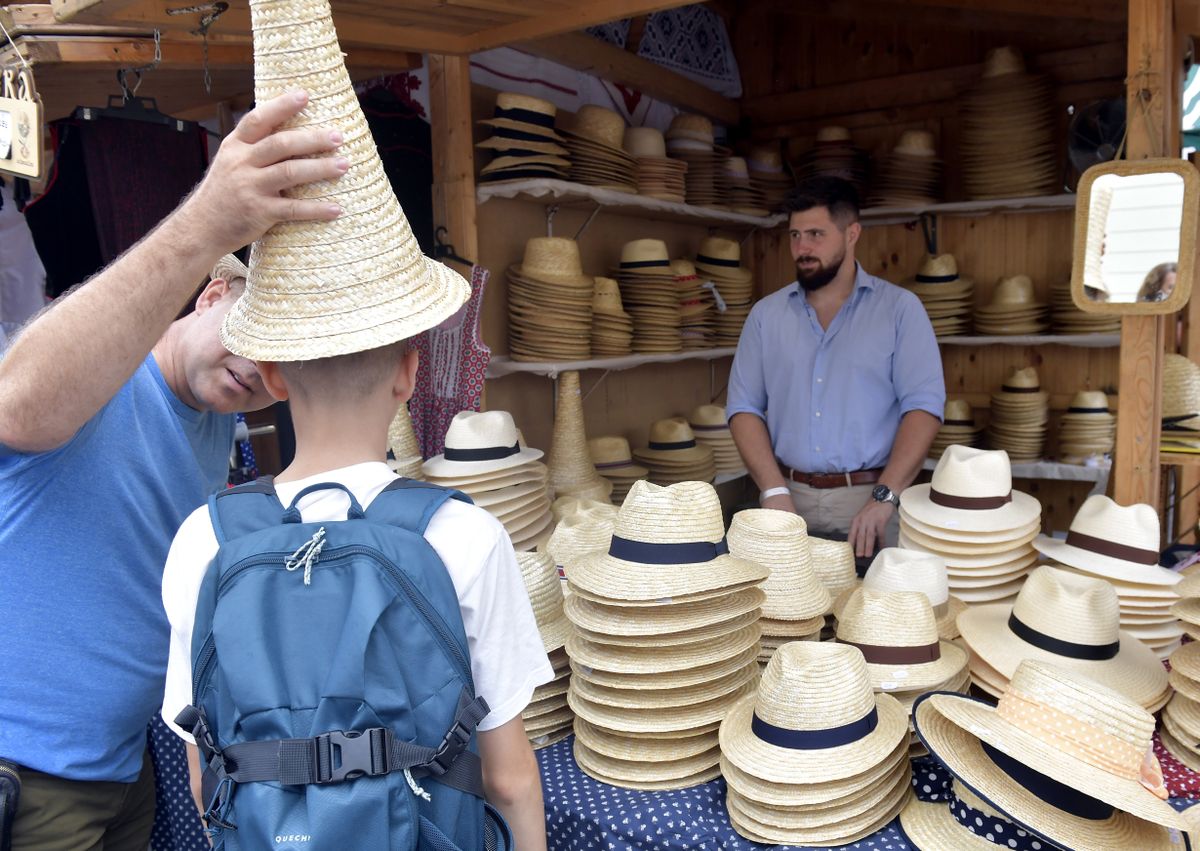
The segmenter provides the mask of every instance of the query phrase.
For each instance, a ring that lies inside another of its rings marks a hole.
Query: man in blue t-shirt
[[[218,259],[253,241],[278,222],[333,219],[342,212],[332,204],[281,197],[290,187],[340,177],[348,165],[342,156],[328,156],[342,141],[339,129],[278,129],[308,103],[305,93],[291,92],[259,105],[226,137],[201,184],[155,230],[90,281],[60,299],[24,328],[0,362],[0,721],[0,758],[18,765],[23,785],[13,833],[14,849],[146,849],[154,817],[154,777],[145,757],[145,726],[161,706],[169,633],[160,595],[163,563],[178,525],[226,478],[235,414],[271,403],[252,362],[232,355],[219,342],[220,323],[244,287],[245,268]],[[193,291],[212,269],[212,278],[188,316],[174,320]]]

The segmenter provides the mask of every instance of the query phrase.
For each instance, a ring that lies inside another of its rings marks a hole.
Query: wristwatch
[[[895,493],[885,484],[877,484],[872,491],[872,497],[876,502],[885,503],[890,503],[897,507],[900,505],[900,497]]]

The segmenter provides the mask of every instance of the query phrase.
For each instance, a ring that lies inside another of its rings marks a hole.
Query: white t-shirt
[[[432,516],[424,536],[446,566],[457,593],[469,649],[476,693],[487,701],[491,711],[477,727],[482,731],[497,728],[518,715],[529,704],[534,688],[550,681],[554,675],[543,645],[509,536],[500,522],[483,509],[450,499]],[[200,507],[185,520],[172,543],[163,575],[162,599],[172,629],[162,713],[164,722],[190,743],[193,737],[173,723],[179,712],[192,701],[192,637],[196,604],[203,577],[218,548],[207,506]],[[350,489],[364,509],[397,476],[382,462],[369,462],[335,470],[302,480],[275,484],[280,501],[286,506],[306,486],[322,482],[338,482]],[[299,505],[304,523],[345,519],[349,502],[344,492],[329,488],[304,496]]]

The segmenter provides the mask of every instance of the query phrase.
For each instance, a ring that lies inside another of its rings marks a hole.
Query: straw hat
[[[541,450],[522,447],[519,442],[517,429],[510,413],[503,411],[474,412],[462,411],[453,418],[447,431],[443,453],[426,461],[422,467],[426,475],[432,477],[456,477],[507,470],[541,458],[543,454]]]
[[[747,158],[748,165],[751,171],[769,174],[784,175],[783,160],[778,144],[769,145],[757,145],[752,148]]]
[[[572,632],[572,627],[563,609],[563,594],[554,560],[548,553],[535,553],[523,552],[516,555],[546,652],[550,652],[564,646]]]
[[[625,121],[619,114],[612,110],[595,105],[588,104],[581,107],[575,116],[573,135],[612,149],[621,150],[626,129]]]
[[[340,205],[343,214],[332,222],[285,222],[275,225],[252,247],[246,291],[225,316],[220,334],[223,345],[233,353],[257,361],[299,361],[347,354],[388,345],[432,328],[457,311],[470,297],[470,285],[459,273],[423,255],[388,180],[344,64],[327,0],[297,5],[263,0],[252,7],[255,66],[255,100],[260,103],[299,87],[310,94],[306,108],[282,125],[283,129],[339,127],[346,141],[335,154],[349,159],[350,167],[339,179],[306,184],[282,193],[290,198],[323,201]]]
[[[888,757],[908,735],[907,713],[891,695],[873,693],[864,656],[855,647],[827,642],[792,642],[777,649],[764,671],[757,693],[743,698],[730,709],[719,729],[722,755],[747,776],[747,797],[762,789],[758,800],[767,800],[774,784],[817,783],[835,781],[865,772]]]
[[[620,259],[620,270],[626,272],[634,272],[640,275],[652,275],[673,276],[669,251],[663,240],[646,238],[626,242],[622,247]]]
[[[941,529],[968,531],[996,531],[1021,528],[1040,516],[1042,507],[1036,498],[1012,488],[1011,468],[1007,453],[955,445],[948,447],[937,464],[930,483],[914,485],[905,490],[903,499],[905,511],[923,524]]]
[[[728,533],[729,550],[732,555],[763,566],[771,572],[761,587],[767,594],[761,611],[764,617],[786,621],[806,621],[828,612],[831,602],[830,595],[812,569],[807,526],[799,515],[767,509],[747,509],[734,514]]]
[[[1133,583],[1172,586],[1179,582],[1180,575],[1158,566],[1160,534],[1158,514],[1153,507],[1145,504],[1121,506],[1105,495],[1093,495],[1086,500],[1073,519],[1065,542],[1043,535],[1034,540],[1034,546],[1044,555],[1088,573]]]
[[[900,591],[917,591],[924,594],[932,606],[940,638],[949,640],[958,636],[957,617],[966,607],[962,600],[949,594],[946,563],[939,555],[895,547],[886,547],[877,553],[862,580],[862,588],[885,592]],[[846,604],[854,589],[850,587],[841,593],[833,604],[833,615],[840,620]]]
[[[965,650],[939,639],[937,624],[928,598],[916,591],[886,591],[863,587],[851,592],[837,626],[837,641],[859,648],[866,661],[873,688],[887,692],[930,688],[961,675],[968,663]]]
[[[931,131],[923,130],[908,130],[903,132],[893,149],[893,153],[902,153],[910,156],[927,157],[932,157],[936,155],[936,151],[934,143],[934,135]]]
[[[557,109],[554,104],[542,99],[526,95],[508,92],[500,92],[497,97],[493,118],[476,122],[491,127],[525,132],[539,138],[557,140],[561,138],[554,130]]]
[[[1057,665],[1026,661],[1014,673],[1013,679],[996,706],[958,694],[932,693],[918,700],[914,710],[915,729],[925,746],[967,787],[1030,831],[1064,847],[1108,848],[1112,847],[1167,848],[1168,828],[1187,826],[1167,802],[1162,773],[1151,751],[1155,720],[1147,711],[1103,684]],[[1068,802],[1089,810],[1086,816],[1070,814],[1063,805]],[[1113,845],[1113,837],[1130,836],[1129,844]],[[1119,811],[1110,814],[1100,801]],[[1030,793],[1039,786],[1043,794]]]
[[[583,274],[578,244],[574,240],[560,237],[535,237],[526,241],[522,263],[518,266],[514,267],[512,271],[521,276],[543,282],[571,284],[582,286],[593,286],[593,279]]]
[[[831,596],[835,597],[847,588],[854,586],[857,580],[856,564],[853,547],[846,541],[831,540],[810,535],[809,544],[813,569]]]
[[[551,447],[547,462],[550,472],[549,482],[554,492],[561,495],[578,495],[607,500],[612,491],[612,484],[598,474],[588,455],[581,396],[579,372],[572,370],[560,373],[558,380],[558,393]]]
[[[587,440],[589,453],[595,467],[602,475],[614,475],[618,473],[624,476],[643,478],[649,474],[647,469],[634,463],[628,440],[620,436],[604,436]]]
[[[609,552],[584,556],[571,565],[570,584],[612,600],[654,600],[762,581],[769,575],[768,569],[728,554],[721,506],[714,487],[705,483],[687,482],[661,487],[641,480],[635,483],[619,511]]]
[[[737,241],[719,237],[707,237],[701,243],[696,255],[695,264],[698,274],[710,276],[719,279],[747,282],[753,278],[751,270],[741,267],[741,246]]]
[[[710,150],[714,142],[714,135],[712,122],[704,116],[694,114],[680,113],[673,118],[666,134],[666,138],[670,140],[689,140],[706,143]]]
[[[666,158],[666,147],[663,133],[656,128],[646,127],[629,127],[624,132],[623,147],[626,152],[637,158]]]
[[[1193,417],[1200,415],[1200,367],[1182,355],[1169,353],[1164,356],[1163,365],[1162,416],[1164,420],[1180,421],[1192,427],[1196,427],[1197,423],[1187,422]]]
[[[1155,704],[1167,687],[1167,674],[1151,649],[1120,629],[1120,615],[1116,592],[1108,582],[1044,565],[1030,572],[1013,603],[970,607],[957,618],[964,642],[990,666],[1005,677],[1012,677],[1021,661],[1028,659],[1050,662],[1077,671],[1117,690],[1144,707]]]
[[[985,57],[982,75],[985,79],[1024,72],[1026,66],[1022,56],[1016,48],[1009,46],[1002,46],[988,51]]]
[[[607,551],[611,541],[614,518],[594,511],[579,511],[563,517],[556,525],[544,549],[559,568],[560,578],[567,578],[575,561],[582,557],[595,553]]]
[[[993,292],[991,305],[996,306],[1004,306],[1008,308],[1016,306],[1027,306],[1035,303],[1032,279],[1028,275],[1023,275],[1010,276],[1000,279]]]
[[[959,275],[956,259],[952,254],[926,254],[914,277],[905,279],[902,284],[920,294],[959,292],[969,290],[974,284],[973,280]]]
[[[407,403],[401,403],[388,431],[388,448],[395,463],[394,470],[401,475],[411,478],[423,478],[422,466],[423,462],[420,448],[416,437]]]
[[[851,134],[847,128],[839,126],[825,126],[818,129],[814,140],[819,144],[848,142],[851,141]]]
[[[648,448],[637,450],[636,454],[639,460],[672,461],[682,463],[689,462],[703,462],[712,458],[712,449],[706,446],[697,445],[695,435],[686,419],[682,417],[673,417],[654,422],[650,427]]]
[[[229,282],[240,280],[247,280],[249,273],[246,265],[233,254],[227,254],[218,260],[210,272],[210,279],[214,280],[219,279]]]

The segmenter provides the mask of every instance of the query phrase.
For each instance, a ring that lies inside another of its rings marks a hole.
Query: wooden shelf
[[[1159,461],[1161,466],[1200,466],[1200,454],[1164,451],[1159,453]]]
[[[922,214],[972,216],[1001,213],[1040,212],[1075,208],[1076,196],[1072,194],[1058,195],[962,202],[952,202],[916,207],[879,207],[862,209],[860,219],[864,225],[883,225],[907,223],[919,219]]]
[[[1058,345],[1087,348],[1116,348],[1120,346],[1120,333],[1099,333],[1095,334],[1023,335],[963,336],[947,336],[938,338],[938,344],[958,346],[989,345],[993,344],[1019,346]]]
[[[573,183],[568,181],[544,178],[478,184],[476,191],[477,203],[482,204],[493,198],[515,199],[543,204],[576,207],[598,207],[615,212],[662,220],[670,220],[694,224],[729,225],[754,228],[771,228],[783,223],[786,218],[783,214],[761,217],[717,210]]]
[[[647,354],[613,358],[601,358],[577,361],[553,362],[531,362],[515,361],[505,356],[492,356],[486,374],[486,378],[496,378],[516,373],[529,373],[554,378],[561,372],[591,370],[621,371],[648,364],[670,363],[688,360],[714,360],[735,355],[736,349],[731,347],[695,350],[661,355]]]

